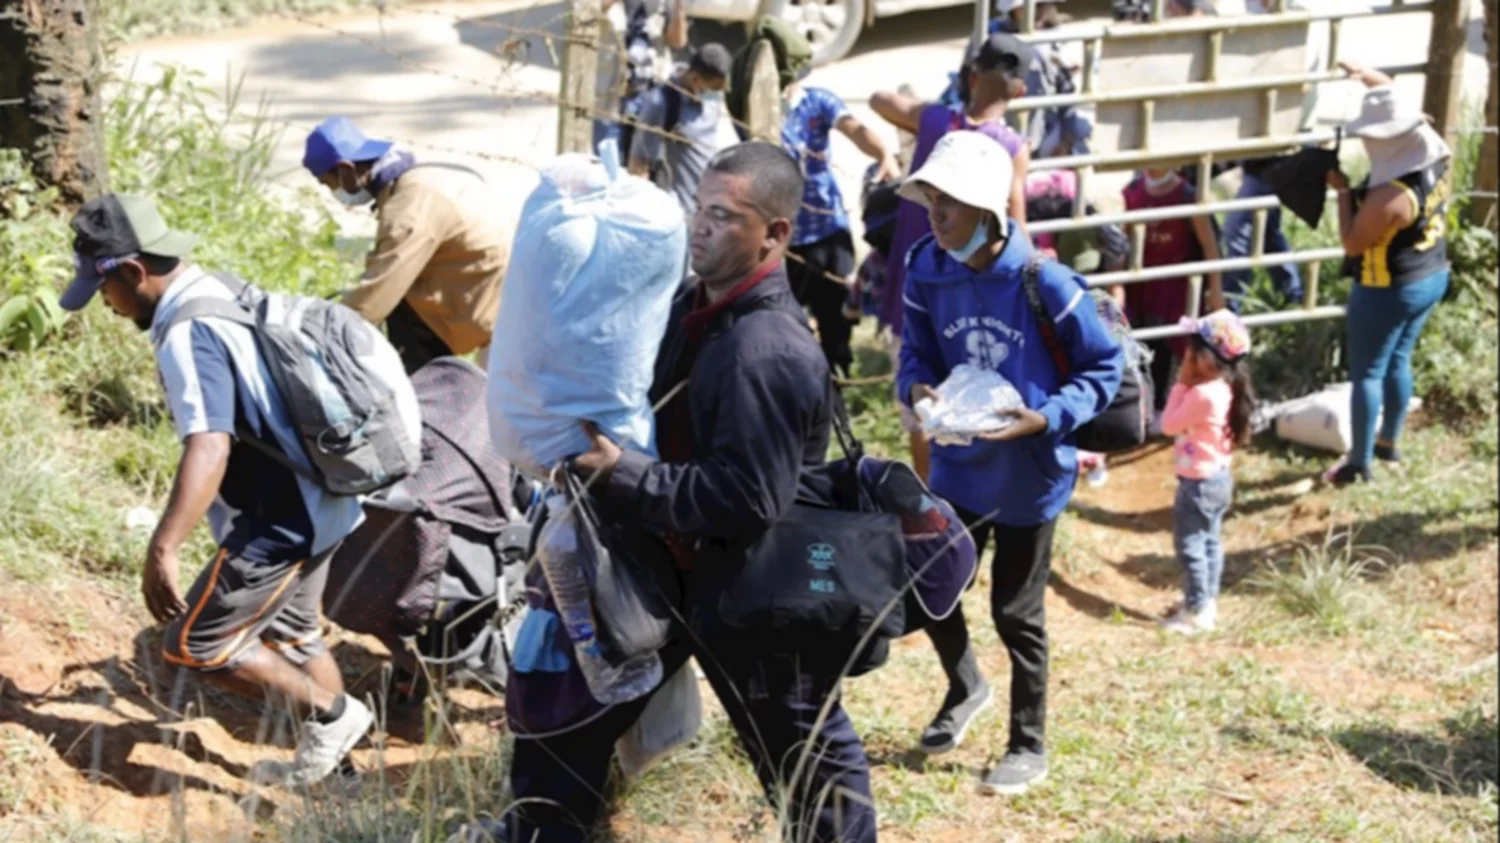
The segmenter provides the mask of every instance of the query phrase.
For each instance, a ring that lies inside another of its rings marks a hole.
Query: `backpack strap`
[[[229,301],[215,297],[204,297],[190,300],[179,307],[162,331],[162,337],[178,324],[204,318],[220,318],[254,330],[259,326],[245,295],[251,285],[234,275],[227,273],[215,272],[210,276],[223,284],[234,294],[235,300]]]
[[[683,93],[670,82],[661,86],[664,99],[664,118],[662,130],[669,134],[674,134],[677,127],[681,120],[681,115],[683,104]]]
[[[1069,358],[1063,346],[1055,323],[1041,299],[1040,290],[1040,277],[1045,258],[1038,254],[1033,254],[1029,259],[1022,273],[1023,286],[1028,303],[1037,320],[1042,340],[1054,362],[1062,379],[1066,379],[1070,375],[1071,367]]]
[[[213,297],[203,297],[184,303],[173,315],[164,334],[178,324],[204,318],[217,318],[243,326],[258,334],[261,326],[247,295],[256,288],[247,282],[229,273],[215,272],[212,277],[224,284],[236,297],[231,301]],[[317,474],[294,462],[279,448],[264,440],[242,423],[236,423],[236,437],[294,474],[319,483]],[[257,350],[261,348],[258,335],[256,341]],[[272,381],[267,384],[275,390],[276,384]]]

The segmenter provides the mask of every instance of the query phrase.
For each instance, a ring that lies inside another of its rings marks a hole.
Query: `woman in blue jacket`
[[[1071,434],[1107,407],[1121,383],[1124,355],[1099,318],[1081,277],[1050,260],[1040,266],[1038,292],[1069,360],[1070,373],[1061,374],[1043,339],[1042,328],[1024,290],[1023,273],[1034,251],[1005,214],[1007,196],[988,187],[1009,182],[1010,157],[1000,145],[978,132],[956,131],[942,138],[922,168],[901,187],[902,196],[927,206],[934,234],[916,243],[908,257],[899,381],[900,394],[909,405],[932,395],[957,364],[994,368],[1015,386],[1026,403],[1008,426],[967,446],[933,446],[931,488],[952,502],[969,525],[981,553],[992,535],[996,541],[991,599],[993,617],[1012,662],[1010,737],[1006,755],[984,781],[989,793],[1021,793],[1046,777],[1044,726],[1048,658],[1044,606],[1055,521],[1070,498],[1076,477],[1076,454]],[[922,737],[923,750],[933,755],[956,748],[974,717],[989,705],[993,693],[978,669],[961,610],[928,629],[951,684],[941,711]]]

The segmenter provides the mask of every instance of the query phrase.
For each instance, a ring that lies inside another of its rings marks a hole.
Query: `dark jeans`
[[[387,318],[386,323],[387,337],[397,351],[408,374],[414,373],[427,363],[439,357],[454,355],[452,350],[421,318],[406,302],[402,300]]]
[[[790,252],[797,257],[786,261],[788,278],[797,301],[808,308],[816,321],[820,343],[831,368],[846,376],[850,373],[853,357],[850,343],[854,325],[844,314],[844,307],[848,294],[848,286],[829,277],[848,279],[854,268],[854,250],[851,235],[846,231],[813,243],[791,247]]]
[[[955,506],[960,518],[970,529],[981,555],[993,535],[996,547],[992,572],[991,612],[1000,637],[1011,659],[1010,718],[1009,750],[1044,753],[1048,659],[1044,598],[1050,574],[1050,562],[1056,519],[1029,528],[1000,525]],[[961,699],[974,692],[979,672],[961,607],[946,619],[926,628],[950,682],[950,695]]]
[[[839,691],[837,675],[805,672],[795,656],[737,659],[721,653],[714,659],[700,658],[710,682],[728,712],[773,806],[789,796],[787,840],[820,843],[875,843],[876,819],[870,787],[869,763],[860,739],[842,706],[836,702],[814,741],[813,727],[825,699]],[[617,707],[590,724],[555,738],[516,741],[511,773],[512,795],[517,804],[510,834],[512,843],[536,840],[548,843],[582,843],[600,818],[616,740],[636,722],[650,697]],[[682,662],[680,656],[663,665],[669,677]],[[791,781],[805,752],[808,758],[797,782]]]
[[[1241,258],[1249,256],[1253,250],[1255,211],[1236,211],[1226,215],[1222,233],[1226,258]],[[1303,288],[1299,270],[1295,264],[1269,266],[1267,270],[1279,291],[1292,303],[1300,303],[1303,296]],[[1276,207],[1268,210],[1262,245],[1266,254],[1289,253],[1292,249],[1282,227],[1282,208]],[[1236,313],[1240,310],[1244,289],[1249,286],[1254,270],[1245,269],[1223,273],[1223,287],[1230,306]],[[1274,195],[1274,189],[1257,175],[1247,172],[1243,176],[1242,185],[1236,198],[1243,199]]]

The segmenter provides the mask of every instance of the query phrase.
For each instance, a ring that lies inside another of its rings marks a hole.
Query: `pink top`
[[[1228,419],[1234,395],[1230,384],[1223,378],[1216,379],[1191,387],[1178,383],[1173,386],[1161,418],[1161,428],[1164,434],[1175,436],[1174,453],[1174,466],[1179,477],[1193,479],[1207,479],[1228,467],[1234,445]]]

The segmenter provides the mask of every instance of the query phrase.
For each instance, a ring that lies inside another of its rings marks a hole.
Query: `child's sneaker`
[[[1179,606],[1159,623],[1161,628],[1166,631],[1187,636],[1192,636],[1211,632],[1216,629],[1217,621],[1216,602],[1210,601],[1196,611],[1189,610],[1185,604]]]

